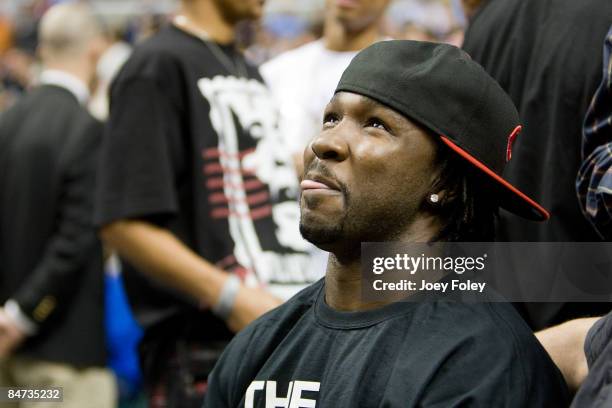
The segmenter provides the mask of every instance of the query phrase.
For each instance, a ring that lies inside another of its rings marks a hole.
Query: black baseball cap
[[[346,91],[366,96],[393,109],[438,135],[443,143],[486,175],[499,198],[499,206],[528,219],[542,221],[549,218],[549,212],[502,177],[505,165],[511,158],[512,146],[521,129],[518,113],[512,101],[495,80],[486,73],[482,67],[471,59],[467,53],[452,45],[404,40],[391,40],[376,43],[358,53],[344,72],[335,92]]]

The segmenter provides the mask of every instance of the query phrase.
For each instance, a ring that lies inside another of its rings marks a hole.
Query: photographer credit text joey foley
[[[424,273],[441,272],[445,274],[452,273],[462,275],[466,272],[476,272],[484,270],[486,264],[487,254],[478,257],[428,256],[424,254],[415,257],[407,254],[395,254],[395,256],[387,257],[374,257],[372,265],[372,272],[382,278],[385,272],[393,271],[403,273],[408,278],[388,282],[383,279],[375,279],[372,283],[372,287],[375,291],[434,292],[446,293],[452,291],[475,291],[482,293],[486,287],[486,283],[460,279],[452,279],[444,281],[434,281],[425,277]],[[422,279],[414,279],[417,273],[421,275]]]

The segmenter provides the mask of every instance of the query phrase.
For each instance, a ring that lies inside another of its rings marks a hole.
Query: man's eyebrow
[[[392,108],[388,106],[370,98],[365,98],[364,101],[368,108],[373,110],[376,109],[385,109],[385,114],[399,121],[403,121],[410,120],[403,115]]]
[[[387,115],[390,115],[397,120],[411,120],[403,115],[392,108],[371,98],[360,95],[361,100],[360,102],[364,104],[366,109],[384,109]],[[329,102],[326,106],[324,112],[329,108],[336,109],[338,103],[341,103],[339,93],[335,93],[332,97]]]
[[[326,105],[326,107],[333,104],[337,103],[338,97],[338,93],[335,93],[331,98]]]
[[[366,106],[373,109],[376,108],[384,108],[389,109],[388,107],[370,98],[369,98],[362,96],[362,99],[365,105],[368,105]]]
[[[366,108],[374,110],[375,109],[381,109],[385,110],[387,114],[392,116],[398,119],[405,119],[403,115],[396,111],[392,108],[386,105],[371,98],[365,97],[366,96],[361,96],[364,104]]]
[[[363,102],[369,108],[384,108],[389,109],[388,107],[370,98],[366,97],[362,95],[357,95],[361,98],[361,102]],[[330,105],[339,103],[340,93],[335,93],[330,100],[327,105]]]

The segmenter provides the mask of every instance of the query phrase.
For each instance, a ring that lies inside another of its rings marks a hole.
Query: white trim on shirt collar
[[[67,90],[73,94],[81,104],[85,104],[89,99],[90,93],[86,84],[76,76],[64,71],[51,69],[43,71],[40,76],[40,80],[39,81],[41,85],[53,85],[61,87]]]

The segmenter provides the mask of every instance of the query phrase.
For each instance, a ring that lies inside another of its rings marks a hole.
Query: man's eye
[[[377,118],[371,118],[366,122],[366,126],[371,127],[372,127],[383,130],[388,131],[388,128],[386,124],[381,120]]]
[[[337,115],[333,113],[329,113],[325,115],[323,121],[323,125],[324,127],[337,124],[339,121],[339,119]]]

